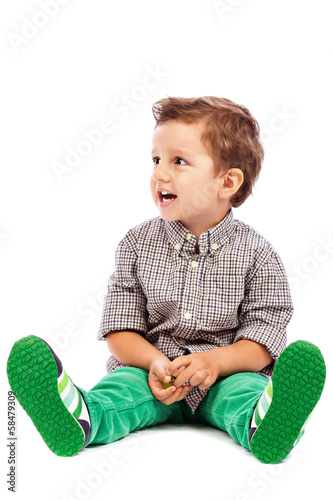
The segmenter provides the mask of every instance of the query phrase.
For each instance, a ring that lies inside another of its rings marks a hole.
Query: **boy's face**
[[[201,123],[188,124],[175,120],[170,120],[156,127],[153,134],[152,145],[153,171],[150,181],[150,187],[154,202],[159,209],[161,216],[166,220],[178,220],[195,234],[200,234],[221,221],[230,207],[228,200],[219,197],[222,173],[215,177],[213,169],[214,163],[206,148],[201,142]],[[176,195],[173,201],[163,202],[161,197],[156,191],[161,189]]]

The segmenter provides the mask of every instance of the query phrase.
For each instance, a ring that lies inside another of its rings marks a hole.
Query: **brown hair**
[[[255,182],[258,178],[264,156],[264,150],[260,138],[260,129],[258,123],[245,106],[239,105],[228,99],[211,96],[186,98],[169,96],[154,103],[152,109],[156,123],[155,128],[166,121],[174,119],[189,123],[203,122],[203,131],[201,140],[208,150],[214,162],[214,175],[232,168],[239,168],[243,173],[244,179],[243,183],[238,190],[230,199],[232,206],[237,207],[241,205],[251,193]]]

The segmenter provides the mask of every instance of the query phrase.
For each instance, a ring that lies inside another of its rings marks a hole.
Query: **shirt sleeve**
[[[281,260],[275,251],[272,248],[267,258],[264,262],[245,285],[244,296],[241,306],[239,317],[240,325],[235,336],[234,342],[244,339],[248,339],[264,345],[272,356],[273,360],[277,359],[286,346],[287,337],[286,332],[286,327],[290,320],[293,313],[293,308],[289,285],[284,267]]]
[[[115,270],[108,280],[108,287],[107,292],[104,298],[102,317],[97,338],[100,340],[106,340],[105,335],[112,330],[133,330],[145,334],[148,332],[147,319],[146,299],[137,276],[137,252],[135,246],[126,235],[118,245],[115,254]]]

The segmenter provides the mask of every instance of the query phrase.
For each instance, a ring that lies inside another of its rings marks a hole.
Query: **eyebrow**
[[[171,150],[173,153],[182,155],[187,156],[191,156],[193,155],[189,152],[176,149],[171,149]],[[154,149],[152,149],[151,154],[153,154],[157,151]]]

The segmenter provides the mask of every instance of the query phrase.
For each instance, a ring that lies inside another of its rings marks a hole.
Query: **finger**
[[[184,370],[178,375],[177,376],[176,381],[173,383],[177,388],[181,386],[186,382],[192,378],[195,373],[196,372],[192,369],[194,368],[190,366]],[[195,384],[191,382],[192,386],[195,385]],[[200,382],[202,381],[201,379]]]
[[[163,401],[163,402],[169,398],[176,392],[176,388],[173,386],[171,386],[166,389],[165,389],[161,386],[160,385],[161,389],[155,389],[154,392],[154,396],[161,401]]]
[[[162,384],[163,389],[165,389],[172,385],[173,385],[173,383],[176,379],[177,378],[173,376],[175,375],[170,375],[172,376],[168,376],[170,377],[170,381],[168,382],[161,381],[161,386]]]
[[[165,394],[165,387],[162,386],[162,380],[158,379],[154,372],[150,372],[148,378],[148,383],[151,390],[155,398],[160,399],[166,397]],[[172,390],[168,392],[172,394]],[[172,377],[168,376],[170,380],[171,378]],[[171,385],[168,387],[167,388],[171,387]]]
[[[203,390],[207,389],[213,385],[213,380],[211,376],[207,376],[199,385],[198,383],[198,388],[201,390]]]
[[[182,388],[178,388],[173,394],[166,398],[162,401],[165,404],[171,404],[177,401],[184,399],[190,390],[192,388],[188,387],[185,387],[187,388],[180,387]]]
[[[180,394],[175,387],[171,386],[173,387],[173,392],[166,397],[164,397],[161,399],[159,400],[164,404],[169,405],[177,401],[180,395]],[[168,388],[171,389],[171,388],[172,387]],[[165,392],[167,391],[166,389]]]
[[[177,378],[186,368],[185,366],[181,366],[172,373],[172,377]]]
[[[191,390],[193,388],[190,384],[186,384],[188,385],[182,386],[182,390],[179,396],[179,399],[177,400],[181,400],[184,399]]]
[[[178,388],[172,396],[171,396],[174,400],[174,402],[178,402],[182,400],[186,395],[186,391],[185,393],[184,388]]]
[[[199,387],[199,385],[203,383],[208,376],[207,371],[205,370],[199,370],[195,372],[192,377],[189,378],[191,384]]]
[[[188,365],[190,361],[188,361],[186,360],[186,356],[180,356],[171,362],[166,371],[167,374],[174,374],[172,373],[183,365]]]
[[[171,378],[170,375],[167,374],[165,370],[165,367],[161,366],[157,366],[152,372],[157,378],[158,380],[162,380],[165,382],[169,382]]]
[[[164,389],[162,386],[161,381],[157,376],[155,373],[151,372],[149,376],[150,384],[155,390],[156,391],[158,391]],[[167,377],[170,378],[172,377]]]
[[[191,389],[192,387],[189,385],[185,385],[187,386],[183,386],[178,389],[177,390],[174,395],[177,397],[177,401],[179,401],[185,398],[188,393]]]

